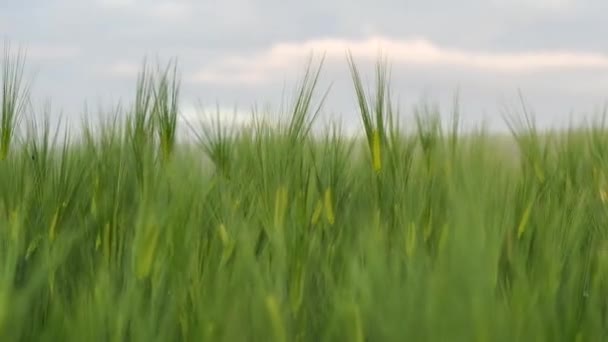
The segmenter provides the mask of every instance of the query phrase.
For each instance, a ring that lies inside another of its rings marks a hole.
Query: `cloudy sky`
[[[119,101],[132,101],[135,78],[144,58],[163,61],[178,57],[183,87],[184,116],[194,116],[193,105],[238,109],[245,121],[252,105],[279,107],[282,97],[291,95],[311,53],[326,56],[319,93],[332,84],[323,119],[336,119],[354,128],[359,125],[346,57],[349,48],[372,86],[374,65],[381,50],[391,65],[392,90],[403,115],[411,115],[413,106],[424,101],[436,104],[448,116],[454,94],[458,91],[465,120],[478,123],[484,120],[493,128],[505,127],[501,115],[505,106],[517,106],[518,90],[522,92],[542,126],[600,112],[608,96],[608,27],[605,23],[608,4],[605,0],[425,0],[348,1],[338,0],[325,1],[231,0],[216,1],[200,0],[1,0],[0,5],[0,37],[27,49],[28,72],[33,78],[33,93],[38,102],[50,98],[56,111],[61,110],[71,118],[78,118],[84,104],[108,106]]]

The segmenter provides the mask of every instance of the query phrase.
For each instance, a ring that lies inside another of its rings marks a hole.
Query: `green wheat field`
[[[434,111],[420,112],[405,131],[391,102],[386,63],[378,63],[373,84],[365,84],[352,57],[347,59],[364,134],[357,138],[346,136],[335,125],[313,135],[311,128],[320,110],[324,93],[316,91],[321,65],[307,68],[291,108],[281,113],[281,124],[271,125],[256,119],[248,126],[234,130],[217,120],[187,127],[196,137],[191,144],[178,142],[180,84],[176,64],[158,68],[144,66],[134,87],[132,104],[100,120],[84,122],[77,135],[53,130],[48,120],[33,114],[24,54],[6,52],[2,60],[0,150],[0,341],[600,341],[608,340],[608,202],[608,136],[602,121],[558,132],[540,132],[526,110],[508,120],[513,134],[507,140],[480,129],[461,133],[456,110],[451,124],[443,125]]]

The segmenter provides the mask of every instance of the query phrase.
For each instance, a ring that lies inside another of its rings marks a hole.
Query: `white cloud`
[[[254,121],[252,112],[246,111],[240,108],[222,107],[207,107],[195,106],[191,104],[185,104],[181,106],[180,119],[184,122],[190,123],[195,129],[199,127],[200,124],[215,124],[218,119],[222,126],[229,125],[227,126],[243,127],[253,123]]]
[[[118,77],[131,78],[137,76],[141,68],[141,65],[135,63],[122,61],[118,62],[112,64],[105,68],[101,72],[105,75],[109,75],[114,77]]]
[[[574,0],[492,0],[493,4],[503,7],[507,7],[511,8],[516,7],[520,7],[541,10],[558,10],[560,11],[569,9],[576,5]]]
[[[168,20],[177,20],[184,19],[190,15],[193,5],[182,1],[166,1],[144,2],[133,0],[98,0],[98,4],[101,8],[113,10],[121,10],[149,16],[157,19]]]
[[[183,103],[180,111],[179,122],[180,136],[186,141],[198,140],[200,138],[213,138],[213,136],[209,137],[205,137],[211,128],[211,134],[216,134],[216,124],[219,122],[221,129],[229,129],[224,133],[232,133],[249,128],[260,119],[267,125],[271,125],[271,121],[266,117],[254,119],[253,113],[240,108],[220,107],[195,106],[189,103]]]
[[[41,61],[58,60],[63,60],[75,58],[80,56],[82,52],[80,48],[73,46],[67,46],[47,44],[29,44],[24,47],[26,55],[27,60]]]
[[[111,9],[119,9],[128,8],[134,6],[136,2],[135,0],[98,0],[97,3],[100,7]]]
[[[191,6],[184,3],[166,1],[154,5],[149,8],[148,13],[153,16],[164,19],[171,19],[175,20],[182,19],[190,15]]]
[[[239,83],[258,84],[271,79],[276,72],[285,71],[295,67],[300,67],[311,53],[324,53],[328,62],[344,62],[348,50],[357,60],[376,61],[381,51],[385,53],[393,65],[403,65],[429,67],[448,67],[470,69],[489,72],[528,72],[571,69],[608,69],[608,56],[602,54],[568,51],[540,51],[509,53],[497,53],[446,48],[437,45],[425,39],[417,39],[397,40],[379,36],[376,36],[361,40],[329,39],[318,39],[301,42],[276,44],[264,51],[248,56],[233,56],[207,66],[195,73],[190,81],[204,83]]]

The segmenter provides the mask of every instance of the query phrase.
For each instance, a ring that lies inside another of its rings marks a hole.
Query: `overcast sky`
[[[310,53],[326,54],[320,93],[333,82],[324,117],[343,120],[349,127],[359,125],[345,51],[350,49],[367,79],[373,81],[373,65],[381,50],[392,65],[392,89],[404,115],[410,114],[412,105],[424,100],[438,103],[448,115],[452,98],[458,89],[465,119],[476,123],[484,119],[493,127],[503,127],[501,111],[505,105],[516,105],[518,88],[536,112],[540,124],[579,118],[600,111],[608,96],[608,27],[605,23],[608,3],[604,0],[507,0],[345,1],[341,0],[279,1],[224,0],[220,1],[112,0],[0,0],[0,37],[27,49],[28,73],[34,76],[33,93],[36,100],[51,99],[55,110],[62,110],[72,118],[77,118],[84,103],[109,106],[121,99],[127,103],[133,99],[135,78],[144,57],[165,61],[178,57],[183,86],[184,115],[193,116],[192,105],[199,102],[206,106],[238,107],[246,121],[249,106],[270,104],[277,108],[284,90],[292,91]]]

